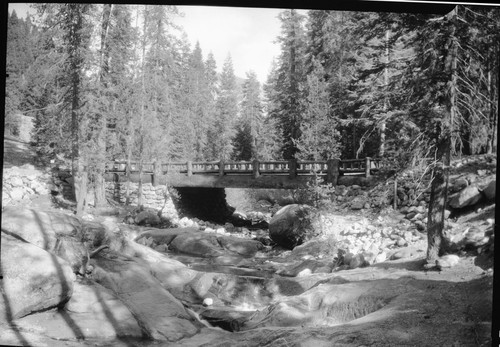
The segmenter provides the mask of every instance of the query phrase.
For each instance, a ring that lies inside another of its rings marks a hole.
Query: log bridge
[[[300,161],[295,159],[286,161],[250,161],[228,162],[221,161],[211,162],[194,162],[148,163],[116,161],[106,163],[106,171],[105,180],[114,182],[136,182],[151,183],[155,185],[167,185],[175,187],[235,188],[295,189],[304,188],[318,176],[322,178],[324,183],[335,185],[342,184],[346,185],[362,183],[378,172],[384,165],[381,160],[368,157],[363,159],[352,159],[346,160],[332,159],[325,161]]]

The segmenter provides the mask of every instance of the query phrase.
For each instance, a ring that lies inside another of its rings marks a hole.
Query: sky
[[[277,17],[282,9],[257,8],[219,7],[211,6],[178,6],[180,12],[185,15],[176,19],[177,23],[184,28],[191,43],[192,49],[197,41],[199,43],[205,60],[210,52],[214,55],[219,73],[229,53],[231,56],[235,75],[242,78],[246,78],[246,73],[251,70],[255,72],[262,85],[267,79],[273,59],[278,57],[281,49],[276,41],[281,32],[280,22]],[[34,12],[29,10],[28,3],[9,3],[9,14],[14,8],[18,16],[24,17],[27,11]]]
[[[230,53],[235,73],[239,77],[245,78],[247,72],[251,70],[255,72],[260,82],[264,83],[270,70],[273,58],[278,57],[280,51],[279,44],[275,42],[280,32],[280,23],[277,17],[281,9],[264,9],[254,8],[179,6],[179,10],[186,15],[177,22],[184,27],[193,46],[199,40],[204,57],[210,52],[213,52],[219,70]]]

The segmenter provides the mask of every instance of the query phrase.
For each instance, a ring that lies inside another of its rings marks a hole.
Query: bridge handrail
[[[253,160],[255,161],[199,161],[156,163],[146,162],[142,163],[142,172],[145,174],[166,174],[175,173],[191,175],[198,174],[216,174],[220,175],[233,174],[251,174],[255,177],[261,175],[270,175],[275,174],[279,175],[288,174],[293,177],[297,175],[310,175],[313,173],[328,174],[329,170],[329,161],[319,160],[296,160],[280,161],[276,160],[264,161]],[[338,160],[338,165],[335,170],[340,174],[359,174],[363,173],[368,177],[372,170],[376,171],[387,165],[386,160],[378,158],[372,158],[368,157],[363,159],[348,159]],[[139,172],[139,162],[135,161],[128,162],[123,160],[112,161],[106,163],[106,171],[112,173],[126,173],[128,164],[130,164],[129,172]]]

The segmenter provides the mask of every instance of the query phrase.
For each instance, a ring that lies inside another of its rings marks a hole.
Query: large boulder
[[[496,194],[496,180],[494,179],[487,184],[485,186],[482,190],[482,193],[488,201],[492,201],[495,200]]]
[[[102,245],[110,243],[110,232],[103,226],[96,222],[83,222],[74,216],[56,212],[47,212],[37,211],[33,209],[18,209],[8,208],[2,214],[2,230],[18,237],[64,259],[69,262],[75,273],[80,273],[84,274],[84,268],[89,256],[94,250]]]
[[[135,259],[113,252],[109,252],[96,258],[96,268],[93,275],[95,280],[105,287],[112,290],[115,294],[128,308],[137,320],[145,335],[153,339],[173,342],[194,335],[199,332],[200,324],[186,310],[182,304],[170,292],[163,288],[161,284],[152,274],[152,269],[139,263]]]
[[[243,256],[248,257],[254,256],[257,252],[264,249],[264,245],[260,241],[220,235],[211,233],[204,233],[200,232],[195,228],[174,228],[170,229],[148,229],[142,232],[134,241],[153,247],[160,245],[168,246],[168,249],[176,252],[205,257],[218,257],[228,253],[236,253]]]
[[[216,234],[194,233],[184,233],[176,236],[170,244],[170,249],[177,252],[182,253],[198,256],[205,257],[214,257],[219,256],[224,254],[224,250],[219,243]]]
[[[460,191],[464,189],[469,185],[469,180],[468,182],[467,177],[459,177],[451,183],[450,190],[450,192],[455,193]]]
[[[58,238],[62,236],[76,236],[82,225],[81,221],[74,216],[56,212],[47,212],[37,211],[33,209],[24,209],[10,207],[2,210],[2,217],[1,226],[2,230],[15,234],[30,243],[46,250],[52,250],[55,248]]]
[[[467,187],[461,191],[451,196],[450,199],[449,204],[452,208],[459,209],[476,204],[480,201],[482,197],[481,193],[476,185],[472,185]]]
[[[30,330],[36,329],[52,339],[61,340],[96,339],[101,341],[119,338],[142,338],[143,332],[137,321],[128,309],[111,291],[92,281],[75,281],[72,297],[63,310],[51,311],[29,316],[16,320],[15,324],[23,329]],[[72,321],[75,324],[67,324]]]
[[[271,239],[279,245],[288,249],[292,249],[315,236],[318,236],[321,232],[319,225],[319,219],[317,214],[317,210],[310,206],[306,205],[292,204],[281,208],[272,218],[269,224],[269,231]]]
[[[45,310],[51,308],[61,306],[69,300],[73,291],[73,282],[75,277],[69,264],[64,260],[34,245],[21,240],[2,231],[1,236],[1,265],[3,293],[2,311],[7,313],[7,319],[11,320],[25,316],[31,313]]]
[[[218,239],[219,244],[225,249],[243,256],[248,257],[254,256],[258,251],[264,250],[264,245],[260,241],[244,239],[235,237],[225,236],[219,236]]]

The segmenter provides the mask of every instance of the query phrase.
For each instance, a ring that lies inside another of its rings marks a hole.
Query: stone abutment
[[[145,207],[161,210],[166,207],[175,208],[180,217],[185,216],[191,218],[195,217],[204,220],[221,223],[226,222],[231,216],[235,209],[228,205],[226,201],[225,188],[171,188],[164,185],[159,185],[155,186],[151,183],[142,183],[143,205]],[[107,198],[122,204],[126,203],[127,182],[106,182],[106,192]],[[139,184],[134,182],[129,182],[129,204],[133,206],[139,206]]]

